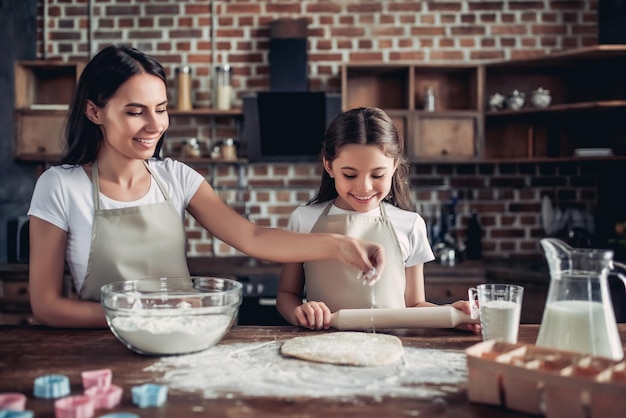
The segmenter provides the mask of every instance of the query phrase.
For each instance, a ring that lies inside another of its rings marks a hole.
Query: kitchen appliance
[[[341,95],[321,92],[260,92],[253,96],[248,96],[243,98],[243,123],[241,135],[241,145],[245,147],[245,153],[250,162],[320,162],[319,155],[325,129],[334,118],[341,113]]]
[[[8,262],[27,263],[29,260],[29,220],[28,216],[18,216],[17,218],[9,220],[7,224],[7,258]]]
[[[617,360],[621,360],[624,355],[617,326],[607,279],[608,274],[616,274],[626,283],[626,265],[613,262],[613,251],[609,250],[573,248],[562,241],[554,238],[543,238],[541,242],[549,266],[551,279],[544,311],[536,345],[548,348],[573,351]]]
[[[242,284],[242,304],[239,311],[237,325],[262,325],[267,326],[290,325],[277,310],[276,305],[276,298],[278,290],[279,278],[278,274],[253,274],[255,275],[238,276],[236,280]]]
[[[308,21],[306,17],[293,19],[279,19],[270,23],[269,58],[270,91],[301,92],[308,92],[308,80],[307,67],[308,63],[307,48],[307,41]]]

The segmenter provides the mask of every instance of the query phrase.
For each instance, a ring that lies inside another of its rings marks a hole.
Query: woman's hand
[[[477,334],[481,332],[481,327],[480,323],[473,324],[467,323],[466,324],[462,324],[456,327],[458,329],[465,330],[473,332]],[[453,303],[452,306],[457,309],[469,315],[470,313],[470,305],[468,301],[460,300]]]
[[[327,329],[330,327],[331,317],[330,309],[322,302],[311,301],[296,307],[294,312],[299,326],[310,329],[315,330]]]
[[[384,249],[381,245],[360,240],[351,237],[341,236],[342,241],[338,258],[345,263],[354,266],[360,273],[355,276],[355,279],[361,280],[366,284],[373,285],[379,278],[384,266]]]

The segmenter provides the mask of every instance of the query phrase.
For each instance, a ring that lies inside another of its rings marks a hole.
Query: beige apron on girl
[[[372,289],[374,293],[375,308],[401,308],[406,307],[404,297],[406,285],[404,260],[396,233],[387,215],[383,204],[380,205],[381,216],[377,217],[347,214],[327,215],[334,201],[330,201],[313,227],[311,232],[335,233],[377,243],[383,246],[385,250],[385,264],[384,269],[375,285],[371,287],[363,284],[357,279],[358,271],[337,260],[323,260],[304,263],[306,296],[309,301],[315,301],[324,302],[332,312],[342,309],[357,308],[370,308],[372,299]]]
[[[93,197],[95,211],[92,230],[90,251],[85,280],[79,293],[80,298],[99,301],[101,297],[100,290],[103,285],[117,281],[164,277],[188,277],[189,273],[186,258],[186,235],[183,223],[159,179],[150,170],[144,161],[146,168],[158,186],[165,198],[165,202],[115,209],[100,209],[98,170],[95,162],[92,169]]]

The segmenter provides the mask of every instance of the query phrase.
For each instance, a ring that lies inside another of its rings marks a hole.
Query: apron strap
[[[329,202],[324,209],[321,215],[319,216],[326,216],[328,213],[330,209],[334,203],[335,200],[334,199],[330,201]]]
[[[160,180],[151,170],[147,161],[143,160],[144,165],[148,171],[154,179],[157,185],[164,197],[166,201],[167,201],[171,200],[165,189],[165,187]]]
[[[99,188],[99,175],[97,165],[97,161],[94,161],[92,168],[92,190],[94,207],[95,211],[100,209]],[[171,200],[165,189],[165,187],[157,176],[153,174],[146,160],[142,160],[143,164],[151,176],[155,181],[165,200],[170,201]]]
[[[95,211],[100,209],[99,188],[99,177],[98,173],[97,162],[94,160],[92,167],[92,190],[94,207]]]

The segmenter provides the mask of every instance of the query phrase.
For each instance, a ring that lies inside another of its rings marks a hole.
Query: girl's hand
[[[470,313],[470,305],[468,301],[460,300],[453,303],[452,306],[457,309],[469,315]],[[458,329],[465,330],[473,332],[477,334],[481,332],[481,327],[480,322],[476,324],[462,324],[456,327]]]
[[[381,245],[360,240],[350,237],[342,236],[343,241],[340,247],[340,252],[337,257],[344,262],[355,267],[359,272],[354,278],[361,280],[366,284],[373,285],[379,278],[384,266],[384,250]]]
[[[295,315],[299,326],[310,329],[315,330],[327,329],[330,327],[331,317],[330,309],[322,302],[310,301],[295,308]]]

